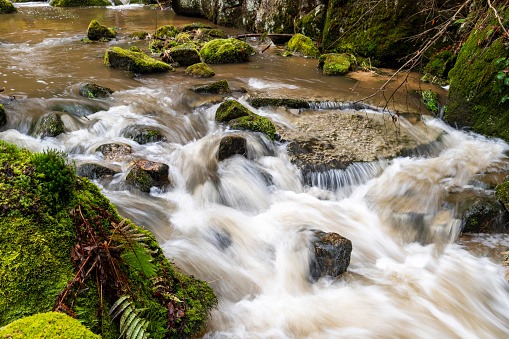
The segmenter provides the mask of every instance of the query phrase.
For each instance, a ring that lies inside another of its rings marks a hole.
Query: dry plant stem
[[[504,31],[507,37],[508,36],[509,38],[509,34],[508,31],[507,31],[502,23],[501,19],[497,11],[493,6],[490,0],[488,0],[488,4],[491,9],[493,10],[496,17],[501,27]]]
[[[425,51],[427,51],[443,34],[450,24],[455,21],[456,15],[468,4],[473,0],[468,0],[463,4],[447,22],[447,23],[443,25],[442,29],[438,32],[424,45],[422,49],[415,52],[413,56],[403,65],[373,94],[361,99],[354,102],[354,103],[358,103],[368,99],[375,96],[379,93],[384,90],[386,86],[390,83],[395,76],[408,66],[411,67],[407,70],[408,72],[414,68],[417,63],[417,59],[422,57]],[[408,74],[405,80],[407,80]]]

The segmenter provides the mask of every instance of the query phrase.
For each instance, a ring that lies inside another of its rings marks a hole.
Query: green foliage
[[[135,73],[149,73],[173,71],[175,70],[169,65],[151,58],[142,52],[136,52],[127,50],[117,47],[114,47],[107,49],[104,61],[106,66],[131,71]]]
[[[212,77],[216,74],[215,73],[206,63],[197,63],[190,66],[186,69],[186,75],[190,75],[195,77],[208,78]]]
[[[51,6],[60,7],[85,7],[100,6],[104,7],[106,6],[110,6],[111,4],[109,1],[105,0],[52,0],[50,3]]]
[[[430,110],[435,113],[438,113],[438,95],[436,92],[429,90],[425,90],[421,92],[420,92],[424,105]]]
[[[20,319],[0,329],[0,338],[9,339],[49,339],[101,339],[99,335],[94,334],[77,320],[69,316],[62,313],[52,312],[38,314]]]
[[[87,38],[93,41],[104,40],[110,40],[116,37],[118,33],[114,30],[103,25],[100,25],[98,21],[94,20],[92,20],[88,27],[87,32]]]
[[[314,46],[313,42],[310,38],[305,36],[301,34],[295,34],[290,40],[287,45],[287,49],[292,52],[294,52],[307,57],[311,57],[316,58],[320,56],[319,50]]]
[[[240,63],[249,61],[251,55],[255,53],[254,49],[247,43],[233,38],[228,39],[218,39],[207,42],[200,51],[203,58],[204,62],[213,64],[228,63]]]
[[[109,316],[113,315],[112,320],[116,318],[117,315],[122,314],[120,321],[120,328],[121,336],[125,336],[126,339],[138,339],[149,338],[149,334],[146,330],[150,322],[147,320],[142,318],[141,316],[144,311],[143,309],[137,309],[134,303],[131,299],[129,295],[122,295],[113,305],[109,312]]]
[[[500,94],[504,94],[500,101],[501,105],[502,104],[509,99],[509,59],[505,57],[496,60],[495,65],[499,70],[495,76],[495,80],[494,87]]]
[[[8,0],[0,0],[0,14],[5,14],[14,13],[18,12],[17,8]]]

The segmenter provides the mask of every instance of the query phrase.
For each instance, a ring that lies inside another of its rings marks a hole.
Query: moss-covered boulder
[[[179,45],[187,43],[191,41],[191,36],[187,33],[181,33],[175,36],[175,40]]]
[[[233,38],[228,39],[218,39],[210,41],[203,46],[201,52],[204,62],[213,64],[230,63],[240,63],[249,61],[251,55],[255,53],[254,49],[247,43]]]
[[[153,38],[162,39],[168,39],[173,38],[178,34],[178,30],[172,25],[166,25],[157,29],[153,35],[152,36]]]
[[[288,108],[301,109],[308,109],[311,107],[310,102],[301,99],[287,98],[263,97],[249,97],[248,100],[249,104],[255,108],[258,108],[266,106],[283,106]]]
[[[245,138],[240,136],[227,136],[222,138],[220,142],[217,154],[217,160],[221,161],[231,157],[235,155],[239,155],[246,156],[247,154],[247,142]]]
[[[210,36],[210,37],[219,38],[223,38],[225,35],[224,31],[223,31],[219,29],[211,29],[202,28],[200,31]]]
[[[149,33],[145,31],[136,31],[138,32],[134,32],[129,35],[130,38],[135,39],[143,40],[146,39]]]
[[[227,80],[221,80],[209,84],[194,86],[190,89],[198,93],[219,94],[228,94],[232,93]]]
[[[125,137],[129,138],[141,144],[145,144],[153,142],[157,142],[166,141],[166,139],[162,133],[158,129],[145,126],[134,125],[128,127],[120,133]]]
[[[101,336],[93,333],[77,320],[65,314],[56,312],[48,312],[34,315],[17,320],[10,324],[0,330],[0,338],[19,339],[44,339],[48,338],[61,339],[101,339]]]
[[[88,39],[95,41],[101,40],[105,41],[106,40],[110,40],[116,37],[118,33],[114,30],[105,26],[100,24],[97,20],[92,20],[88,27],[87,34]]]
[[[295,34],[290,40],[287,44],[287,49],[292,52],[306,57],[319,58],[320,54],[319,50],[314,46],[313,42],[310,38],[305,36],[301,34]]]
[[[209,25],[200,23],[190,23],[192,24],[188,24],[183,27],[182,30],[185,32],[191,31],[199,29],[211,29],[213,28]]]
[[[4,14],[15,13],[18,11],[16,7],[8,0],[0,0],[0,14]]]
[[[4,108],[2,104],[0,104],[0,127],[4,126],[7,122],[7,115]]]
[[[79,92],[81,96],[88,98],[97,99],[108,98],[114,91],[109,88],[92,83],[87,83],[79,88]]]
[[[0,140],[0,270],[0,328],[21,318],[39,313],[48,312],[54,308],[75,314],[80,322],[105,339],[118,338],[120,334],[119,319],[112,320],[107,314],[113,304],[123,295],[122,304],[126,307],[145,310],[143,314],[138,313],[136,322],[145,322],[144,330],[150,337],[159,339],[190,337],[203,329],[208,312],[216,300],[211,288],[204,282],[182,275],[171,266],[151,233],[121,218],[114,207],[88,179],[76,177],[74,169],[68,165],[60,153],[53,151],[35,154]],[[171,295],[173,299],[165,299],[163,295]],[[167,317],[172,311],[176,316],[171,318]]]
[[[189,66],[201,62],[201,58],[200,54],[193,44],[187,43],[189,44],[180,45],[173,47],[168,51],[170,55],[173,60],[183,66]]]
[[[49,137],[55,137],[65,132],[64,127],[63,121],[61,119],[59,114],[55,113],[51,113],[42,117],[39,121],[36,128],[35,135],[33,136],[42,138]]]
[[[474,132],[488,136],[499,137],[509,142],[509,72],[509,52],[501,31],[494,30],[490,34],[490,28],[497,27],[498,22],[493,16],[487,22],[479,23],[472,31],[460,50],[454,68],[449,72],[450,88],[448,95],[446,121],[460,127],[470,127]],[[509,6],[499,13],[503,17],[509,17]]]
[[[167,42],[163,40],[155,39],[156,40],[151,40],[149,44],[149,50],[153,53],[160,53],[167,49]]]
[[[320,55],[318,67],[323,69],[323,75],[343,75],[347,73],[351,68],[352,61],[352,56],[345,53],[338,54],[336,53],[330,53],[326,54]]]
[[[141,52],[135,52],[117,47],[107,48],[105,56],[105,65],[109,67],[118,68],[136,73],[150,73],[161,72],[174,71],[173,67],[163,62],[154,59]]]
[[[440,85],[447,85],[448,74],[454,65],[456,60],[456,56],[452,52],[448,50],[444,50],[432,56],[424,68],[423,71],[425,75],[422,79],[423,82],[429,82]]]
[[[187,68],[185,74],[188,75],[195,77],[204,78],[209,78],[214,76],[215,72],[205,63],[197,63],[188,67]]]
[[[248,130],[256,132],[260,132],[266,135],[270,140],[275,141],[275,127],[271,121],[267,118],[254,114],[250,114],[249,116],[245,116],[235,119],[229,121],[229,125],[231,129],[240,130]]]
[[[162,188],[170,183],[168,178],[169,172],[169,166],[165,164],[143,160],[140,160],[135,162],[133,167],[127,176],[126,181],[136,187],[143,192],[150,192],[150,187],[155,187]]]
[[[110,2],[106,0],[52,0],[50,3],[51,6],[60,7],[87,7],[100,6],[102,7],[111,6]]]
[[[220,105],[216,111],[215,117],[216,121],[223,122],[228,122],[231,120],[250,115],[251,113],[247,108],[235,100],[226,100]]]

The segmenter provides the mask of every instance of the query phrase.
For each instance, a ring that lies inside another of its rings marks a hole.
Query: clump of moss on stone
[[[180,45],[191,41],[191,36],[187,33],[180,33],[175,37],[175,41]]]
[[[287,49],[292,52],[296,53],[303,56],[309,57],[316,58],[320,56],[319,50],[314,46],[313,42],[310,38],[305,36],[301,34],[295,34],[290,40],[287,44]]]
[[[222,38],[226,35],[225,34],[222,30],[218,29],[206,29],[205,28],[201,29],[202,32],[209,35],[209,36],[217,38]]]
[[[250,105],[256,108],[267,106],[284,106],[290,108],[299,109],[303,108],[306,109],[310,108],[309,102],[301,99],[297,99],[275,98],[267,98],[259,97],[257,98],[249,98],[248,101]]]
[[[449,71],[451,70],[455,63],[456,57],[451,51],[446,50],[432,56],[426,65],[423,71],[425,75],[421,80],[424,82],[429,82],[434,83],[440,85],[446,85]]]
[[[228,39],[218,39],[207,42],[201,50],[201,54],[205,62],[214,64],[227,63],[240,63],[249,61],[251,55],[255,53],[254,49],[247,43],[233,38]]]
[[[209,25],[200,23],[192,23],[184,26],[182,30],[185,32],[191,31],[199,29],[211,29],[213,28]]]
[[[161,39],[168,39],[173,38],[178,34],[178,30],[172,25],[166,25],[161,27],[156,30],[152,37],[154,38]]]
[[[227,80],[221,80],[212,83],[203,85],[195,86],[192,87],[192,90],[198,93],[219,94],[229,94],[232,92],[230,88]]]
[[[251,113],[247,108],[235,100],[226,100],[220,105],[216,111],[215,120],[221,122],[227,122],[234,119],[250,115]]]
[[[190,75],[195,77],[208,78],[212,77],[216,74],[215,73],[206,63],[197,63],[193,65],[192,65],[187,68],[185,73],[186,75]]]
[[[271,121],[268,118],[253,114],[242,117],[229,121],[230,128],[238,130],[249,130],[264,133],[270,140],[274,141],[275,135],[275,127]]]
[[[13,322],[0,330],[0,337],[14,339],[43,339],[47,338],[62,339],[101,339],[101,336],[94,334],[77,320],[63,313],[51,312],[46,313],[42,313],[20,319]]]
[[[183,66],[189,66],[201,62],[201,55],[192,43],[186,43],[186,44],[173,47],[169,51],[170,56],[173,60]]]
[[[173,71],[175,70],[169,65],[151,58],[142,52],[137,52],[126,50],[118,47],[108,48],[105,55],[105,65],[109,67],[118,68],[136,73],[149,73]]]
[[[0,0],[0,14],[7,14],[14,13],[18,12],[17,8],[8,0]]]
[[[495,198],[503,204],[508,211],[509,209],[509,181],[507,181],[495,187]]]
[[[104,7],[112,5],[109,1],[105,0],[52,0],[50,3],[51,6],[60,7],[87,7],[100,6]]]
[[[35,137],[39,137],[43,138],[48,137],[55,137],[63,133],[64,133],[64,125],[59,115],[54,113],[51,113],[43,117],[42,117],[36,129],[35,133]]]
[[[335,53],[330,53],[326,54],[320,55],[318,67],[323,69],[323,75],[343,75],[347,73],[351,69],[352,61],[352,56],[348,54],[344,53],[339,54]]]
[[[80,87],[79,91],[80,95],[81,95],[87,98],[97,99],[104,98],[108,98],[114,91],[109,88],[92,83],[88,83]]]
[[[169,48],[167,46],[165,42],[165,41],[157,39],[153,39],[155,40],[151,40],[149,44],[149,50],[153,53],[159,53]]]
[[[110,40],[116,37],[117,33],[112,29],[100,24],[97,20],[92,20],[88,27],[87,34],[88,39],[93,40],[91,41],[96,41],[105,39],[106,40]]]
[[[148,36],[148,32],[144,31],[136,31],[138,32],[134,32],[128,36],[131,38],[136,39],[143,40]]]
[[[430,110],[435,113],[438,113],[438,95],[436,92],[429,90],[425,90],[420,92],[422,100],[426,108]]]
[[[0,127],[4,126],[7,122],[7,115],[4,108],[2,104],[0,104]]]

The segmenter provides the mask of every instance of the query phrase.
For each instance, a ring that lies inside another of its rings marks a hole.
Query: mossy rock
[[[319,58],[320,54],[319,50],[314,46],[313,42],[310,38],[305,36],[302,34],[295,34],[290,40],[287,44],[286,48],[290,51],[306,57]]]
[[[254,49],[247,43],[233,38],[228,39],[218,39],[207,42],[200,51],[203,58],[204,62],[213,64],[230,63],[240,63],[249,61],[251,55],[255,53]]]
[[[255,97],[257,98],[250,97],[248,100],[249,104],[255,108],[258,108],[266,106],[282,106],[290,108],[299,109],[309,109],[310,107],[309,102],[301,99],[276,98],[264,97]]]
[[[122,220],[115,208],[88,179],[76,177],[73,167],[68,166],[60,153],[53,151],[35,154],[11,144],[0,141],[0,246],[0,328],[21,318],[52,310],[60,294],[77,275],[78,269],[76,251],[74,256],[69,252],[79,241],[76,232],[86,219],[91,232],[95,232],[101,245],[114,231],[111,223],[118,225]],[[139,246],[148,248],[138,253],[151,256],[145,259],[145,266],[150,271],[144,271],[138,266],[127,263],[129,253],[134,255],[133,249],[125,247],[122,253],[123,261],[117,261],[116,271],[124,276],[132,294],[132,305],[138,309],[146,308],[144,313],[149,321],[146,331],[155,339],[190,337],[203,330],[208,313],[217,301],[212,290],[206,283],[184,275],[176,271],[167,260],[152,234],[126,220],[123,226],[128,226],[131,231],[144,236]],[[79,320],[93,332],[101,334],[104,339],[116,338],[120,335],[118,319],[112,322],[107,313],[122,291],[120,286],[108,280],[102,281],[104,287],[100,296],[94,271],[85,282],[72,303],[68,298],[66,304]],[[168,324],[168,301],[160,298],[152,280],[147,277],[149,273],[165,284],[170,294],[179,300],[185,300],[185,311],[175,324]]]
[[[142,52],[135,52],[116,47],[107,49],[104,61],[106,66],[125,70],[137,73],[149,73],[173,71],[175,70],[169,65],[163,62],[158,61],[148,56]]]
[[[235,100],[227,100],[221,104],[216,111],[215,120],[221,122],[228,122],[231,120],[250,115],[251,113],[247,108]]]
[[[429,78],[435,77],[444,81],[446,81],[449,72],[453,67],[456,60],[456,56],[449,50],[445,50],[432,56],[426,65],[423,70],[425,74]]]
[[[204,78],[209,78],[214,76],[215,72],[205,63],[197,63],[188,67],[187,68],[185,74],[188,75],[195,77]]]
[[[93,40],[91,41],[106,40],[110,40],[116,37],[117,36],[117,32],[112,29],[107,27],[103,25],[100,25],[98,21],[94,20],[92,20],[88,27],[87,34],[88,39]]]
[[[157,142],[166,141],[166,139],[162,133],[159,130],[145,126],[133,125],[135,126],[130,126],[120,133],[125,137],[129,138],[141,144],[145,144],[153,142]]]
[[[462,201],[459,210],[462,214],[461,218],[462,224],[462,232],[486,233],[490,233],[504,231],[504,224],[501,220],[505,210],[504,206],[496,200],[491,197],[490,198],[480,197],[475,197],[477,198],[465,201]]]
[[[242,117],[229,121],[229,125],[231,129],[240,130],[248,130],[256,132],[260,132],[264,134],[273,142],[275,138],[275,127],[271,121],[267,118],[254,114],[250,114],[252,115]]]
[[[198,93],[219,94],[229,94],[232,92],[230,88],[227,80],[221,80],[212,83],[203,85],[195,86],[192,87],[192,90]]]
[[[4,108],[2,104],[0,104],[0,127],[4,126],[7,122],[7,115]]]
[[[108,98],[114,91],[109,88],[92,83],[87,83],[79,88],[79,93],[84,97],[88,98],[97,99]]]
[[[63,122],[58,114],[54,113],[51,113],[41,118],[36,129],[35,133],[35,137],[45,138],[46,137],[55,137],[65,132],[64,130],[64,126]]]
[[[110,2],[106,0],[52,0],[50,3],[51,6],[60,7],[87,7],[100,6],[102,7],[111,6]]]
[[[284,51],[281,55],[284,57],[291,57],[293,56],[292,52],[288,51]]]
[[[184,44],[191,41],[191,36],[187,33],[180,33],[175,37],[175,41],[180,45],[180,44]]]
[[[132,153],[132,149],[129,145],[117,143],[112,143],[108,144],[104,144],[98,147],[94,152],[101,152],[105,160],[114,160],[124,158],[128,156]]]
[[[324,54],[319,57],[319,63],[318,67],[323,69],[323,75],[343,75],[347,73],[351,69],[351,65],[352,57],[345,53],[337,54],[339,53],[327,53],[329,54]]]
[[[425,107],[434,113],[438,113],[438,105],[439,107],[438,98],[438,93],[430,90],[423,90],[425,91],[420,91],[418,92]]]
[[[136,161],[133,167],[127,176],[126,181],[136,187],[143,192],[150,192],[150,187],[157,187],[162,188],[170,183],[168,178],[169,172],[169,166],[165,164],[142,160]]]
[[[166,25],[161,27],[156,30],[152,37],[154,38],[163,39],[168,39],[173,38],[178,34],[178,30],[172,25]]]
[[[0,338],[19,339],[45,339],[49,338],[58,339],[101,339],[101,336],[93,333],[77,320],[65,314],[56,312],[49,312],[45,313],[41,313],[14,321],[5,327],[0,329]]]
[[[168,51],[170,55],[173,60],[183,66],[189,66],[201,62],[201,58],[200,54],[193,44],[183,44],[185,45],[180,45],[173,47]]]
[[[133,39],[145,40],[149,33],[145,31],[136,31],[138,32],[134,32],[128,36]]]
[[[14,13],[18,12],[17,8],[8,0],[0,0],[0,14],[7,14]]]
[[[167,42],[166,42],[162,40],[154,39],[156,40],[151,40],[149,44],[149,50],[153,53],[160,53],[167,49],[168,49]]]
[[[202,31],[202,32],[212,37],[219,38],[223,38],[225,35],[224,31],[223,31],[219,29],[206,29],[204,28],[200,30]]]
[[[184,26],[182,30],[185,32],[191,31],[199,29],[211,29],[213,28],[209,25],[200,23],[192,23]]]
[[[508,212],[509,210],[509,181],[503,183],[496,186],[495,191],[495,198],[503,204]]]

